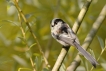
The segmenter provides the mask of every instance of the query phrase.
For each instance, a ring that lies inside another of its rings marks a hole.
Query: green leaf
[[[21,41],[22,39],[22,43],[23,41],[26,45],[26,42],[24,38],[22,37],[18,37]]]
[[[86,60],[85,63],[86,71],[89,71],[88,64],[88,62]]]
[[[34,14],[32,13],[28,14],[25,15],[26,19],[28,19]]]
[[[25,70],[32,71],[32,69],[26,68],[18,68],[18,71]]]
[[[92,49],[89,49],[91,54],[91,56],[92,54],[95,59],[95,55]]]
[[[102,68],[103,66],[104,71],[106,71],[106,63],[101,63]]]
[[[0,25],[0,27],[1,29],[3,25]]]
[[[17,61],[20,65],[27,66],[28,66],[27,62],[22,58],[17,55],[12,55],[12,56],[16,62]]]
[[[32,56],[32,52],[30,50],[26,52],[25,53],[26,57],[29,58]]]
[[[43,60],[42,56],[36,56],[35,61],[37,71],[41,71],[42,70],[41,65],[42,67]]]
[[[98,36],[96,37],[98,38],[101,48],[102,49],[103,49],[105,45],[104,44],[103,39]]]
[[[33,43],[29,48],[29,50],[35,45],[37,44],[35,43]]]
[[[87,62],[85,58],[82,54],[79,54],[81,58],[81,62],[83,63],[86,70],[87,70],[86,63]]]
[[[40,56],[40,54],[39,53],[35,53],[32,55],[36,56]]]
[[[15,6],[13,1],[11,0],[6,0],[7,2],[7,10],[9,10],[11,6]]]
[[[43,70],[41,71],[51,71],[47,68],[43,68]]]
[[[19,26],[18,25],[18,24],[10,20],[1,20],[4,22],[8,22],[12,24],[13,25]]]

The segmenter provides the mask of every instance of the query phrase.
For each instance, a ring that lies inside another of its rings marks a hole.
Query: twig
[[[34,63],[31,57],[30,56],[30,61],[33,68],[33,71],[36,71]]]
[[[81,10],[75,23],[73,27],[73,30],[76,34],[78,30],[83,19],[87,11],[92,0],[87,0],[87,1],[84,5]],[[60,53],[54,66],[52,70],[53,71],[58,71],[61,66],[61,64],[62,64],[67,53],[68,53],[69,47],[65,48],[62,48],[61,52]]]
[[[20,14],[18,14],[19,19],[21,26],[20,24],[20,29],[21,29],[24,40],[26,44],[27,49],[28,49],[28,45],[26,39],[25,32],[22,26],[22,22]],[[30,61],[33,68],[33,71],[36,71],[35,66],[31,57],[30,56]]]
[[[25,17],[23,13],[18,4],[16,0],[14,0],[15,7],[16,7],[21,17],[22,17],[29,29],[31,34],[36,42],[39,48],[39,49],[43,56],[45,63],[49,68],[50,66],[45,56],[44,55],[43,51],[37,39],[30,26],[29,23]]]
[[[89,47],[89,46],[91,43],[99,28],[104,20],[106,16],[106,5],[105,5],[102,10],[99,16],[95,22],[94,23],[91,30],[90,31],[85,39],[83,45],[81,46],[87,50]],[[74,60],[71,64],[67,69],[67,71],[71,71],[69,70],[74,71],[76,71],[74,70],[78,67],[81,60],[79,56],[79,55],[78,53]]]
[[[74,24],[73,28],[72,28],[75,33],[77,33],[78,30],[86,14],[90,5],[92,1],[93,0],[87,0],[83,6],[79,14],[77,19]]]
[[[52,47],[53,38],[51,36],[50,39],[49,39],[47,44],[45,53],[45,57],[48,59],[50,53],[51,45]]]

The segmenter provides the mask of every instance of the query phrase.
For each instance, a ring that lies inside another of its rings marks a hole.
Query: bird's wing
[[[69,36],[79,44],[81,43],[79,42],[78,38],[74,32],[69,26],[70,25],[66,24],[68,27],[67,32],[68,30],[68,35],[71,35]]]

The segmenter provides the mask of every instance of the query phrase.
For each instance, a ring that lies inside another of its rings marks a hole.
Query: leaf
[[[33,43],[29,48],[29,50],[35,45],[37,44],[35,43]]]
[[[89,49],[91,54],[91,56],[92,54],[95,59],[95,55],[92,49]]]
[[[15,59],[13,60],[15,60],[20,64],[24,66],[28,66],[28,65],[24,59],[19,57],[20,56],[14,55],[11,56]]]
[[[0,25],[0,27],[1,29],[3,25]]]
[[[102,66],[105,71],[106,69],[106,63],[101,63],[101,67]]]
[[[30,51],[28,51],[25,53],[27,58],[30,58],[32,56],[32,52]]]
[[[7,2],[7,10],[9,10],[11,6],[15,6],[13,1],[11,0],[6,0]]]
[[[103,39],[98,36],[97,37],[98,39],[102,50],[105,46],[103,40]]]
[[[86,60],[85,63],[86,71],[89,71],[88,64],[88,62]]]
[[[81,65],[75,70],[78,71],[86,71],[84,67],[85,66],[81,66]]]
[[[14,25],[18,26],[16,23],[10,20],[1,20],[4,22],[8,22]]]
[[[43,70],[41,71],[51,71],[47,68],[43,68]]]
[[[39,53],[35,53],[32,55],[36,56],[40,56],[40,54]]]
[[[33,71],[31,69],[27,68],[18,68],[18,71],[24,70]]]
[[[22,39],[22,42],[26,43],[25,39],[22,37],[18,37],[21,41]]]
[[[34,14],[31,13],[30,14],[26,14],[25,16],[27,20],[28,19]]]
[[[81,62],[83,63],[86,70],[87,70],[86,63],[87,62],[85,58],[82,54],[79,54],[81,58]]]
[[[43,64],[43,60],[42,56],[36,56],[35,61],[37,71],[41,71],[42,67],[41,69],[42,62]]]

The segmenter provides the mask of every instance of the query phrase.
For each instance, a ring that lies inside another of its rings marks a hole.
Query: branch
[[[81,10],[75,23],[73,27],[73,31],[76,33],[78,30],[85,15],[88,10],[89,6],[92,1],[93,0],[87,0],[85,4],[84,5]],[[62,48],[61,52],[60,53],[54,66],[52,70],[53,71],[58,71],[61,66],[66,55],[68,53],[69,47],[65,48]]]
[[[37,39],[30,26],[29,23],[25,17],[24,13],[22,11],[19,6],[17,2],[17,0],[14,0],[14,2],[15,6],[18,11],[18,12],[25,22],[29,29],[31,34],[36,42],[40,51],[43,56],[45,63],[49,68],[50,66],[45,56],[44,57],[44,53],[41,47],[41,45],[40,45],[38,40]]]
[[[99,16],[95,22],[94,23],[91,30],[90,31],[85,39],[83,44],[82,47],[87,50],[92,41],[98,30],[104,20],[106,16],[106,5],[105,5],[102,10]],[[76,69],[79,65],[81,61],[81,60],[79,56],[79,55],[78,53],[74,60],[71,64],[67,69],[67,71],[71,71],[69,70],[74,71],[76,70]]]
[[[105,45],[100,54],[97,60],[98,61],[104,52],[106,48],[106,38],[105,40]],[[104,14],[106,18],[106,4],[104,8]],[[92,71],[94,67],[92,67],[90,71]]]
[[[26,39],[25,32],[22,26],[22,22],[20,14],[18,14],[18,16],[20,24],[20,29],[21,31],[26,44],[27,49],[28,51],[28,45]],[[30,61],[33,68],[33,71],[36,71],[34,63],[31,57],[30,56]]]

